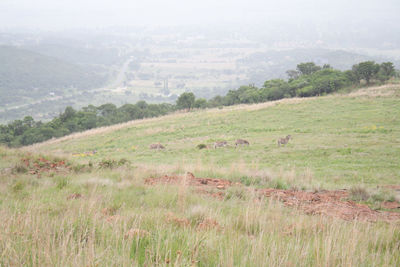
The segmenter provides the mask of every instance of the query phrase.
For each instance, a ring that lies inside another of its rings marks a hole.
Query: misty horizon
[[[39,0],[34,2],[27,0],[3,0],[0,4],[0,10],[2,14],[0,18],[0,30],[19,28],[45,30],[88,29],[129,26],[207,26],[218,24],[248,25],[289,24],[295,25],[302,24],[314,24],[326,28],[346,30],[346,26],[359,26],[366,25],[384,29],[385,27],[396,28],[398,19],[397,15],[400,11],[400,2],[392,0],[380,1],[319,1],[311,0],[285,1],[278,3],[257,0],[243,1],[232,1],[224,0],[216,1],[206,0],[201,2],[172,0],[167,2],[158,0],[143,2],[120,0],[113,1],[105,0],[98,1],[90,0],[82,2],[74,0],[70,1],[59,1]]]
[[[167,1],[153,0],[144,2],[123,0],[52,1],[48,0],[1,0],[0,5],[0,105],[0,122],[32,114],[41,119],[52,118],[69,105],[79,108],[89,104],[99,105],[109,102],[119,105],[144,100],[153,103],[174,102],[177,96],[184,92],[194,92],[196,96],[208,99],[247,84],[262,86],[267,79],[288,79],[287,71],[295,69],[298,63],[313,62],[321,66],[326,64],[341,71],[349,70],[353,65],[364,61],[391,62],[397,69],[400,65],[400,28],[398,24],[399,2],[394,0],[338,1],[295,0],[278,2],[255,0],[186,1],[176,0]]]

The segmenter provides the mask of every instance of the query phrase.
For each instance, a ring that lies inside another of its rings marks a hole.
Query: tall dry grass
[[[0,232],[0,265],[5,266],[165,266],[173,265],[178,266],[397,266],[400,262],[399,248],[400,244],[400,225],[381,223],[374,224],[356,221],[346,222],[338,219],[304,215],[296,211],[285,208],[278,202],[257,199],[249,193],[223,201],[204,198],[193,193],[186,184],[174,186],[158,186],[151,188],[142,188],[145,195],[141,197],[137,188],[118,190],[96,186],[89,186],[82,199],[65,200],[65,192],[58,192],[63,196],[53,195],[55,199],[49,200],[34,192],[24,197],[20,195],[9,195],[10,199],[3,200],[0,212],[1,227]],[[199,223],[206,220],[218,222],[208,228],[199,228]],[[125,205],[119,206],[115,203],[120,197],[125,198]]]
[[[195,170],[195,173],[232,175],[231,179],[237,179],[243,176],[259,177],[269,183],[275,179],[280,179],[286,184],[295,183],[301,178],[306,182],[313,178],[311,170],[299,175],[296,170],[282,171],[275,173],[258,168],[257,162],[253,163],[254,170],[249,170],[244,163],[233,164],[229,169],[209,166],[199,161],[191,167],[182,162],[174,166],[150,166],[121,167],[52,177],[43,175],[40,179],[26,174],[11,176],[2,176],[0,180],[0,266],[396,266],[400,264],[400,223],[372,223],[355,221],[349,222],[334,218],[319,216],[308,216],[297,210],[286,208],[279,202],[267,199],[261,199],[251,190],[227,189],[225,199],[219,200],[198,193],[183,180],[181,184],[149,186],[143,184],[143,178],[168,173],[183,173],[187,170]],[[263,185],[255,182],[249,186]]]

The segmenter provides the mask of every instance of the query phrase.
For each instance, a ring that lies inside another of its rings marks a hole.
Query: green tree
[[[359,79],[363,79],[366,81],[367,85],[370,85],[370,81],[375,77],[379,70],[379,64],[377,64],[373,61],[366,61],[355,65],[353,65],[353,70],[356,74]]]
[[[30,116],[25,116],[23,120],[23,122],[26,126],[30,128],[34,126],[34,122],[35,123],[33,118]]]
[[[350,83],[354,85],[359,84],[360,80],[359,76],[358,75],[355,71],[351,70],[348,70],[344,72],[345,78],[346,76],[346,80]]]
[[[237,90],[239,94],[239,102],[242,103],[256,103],[260,102],[260,94],[258,91],[258,87],[257,89],[254,85],[250,85],[248,86],[242,86]]]
[[[119,109],[128,119],[129,120],[139,119],[140,112],[140,108],[136,105],[130,104],[126,104],[122,106]]]
[[[85,130],[95,128],[97,125],[97,118],[95,114],[87,112],[80,112],[80,116],[81,116],[79,119],[78,124],[80,128]]]
[[[65,122],[71,119],[75,116],[76,112],[71,106],[67,106],[69,107],[66,107],[65,111],[60,116],[61,121],[64,122]]]
[[[326,68],[311,75],[311,84],[313,88],[313,95],[320,95],[334,92],[341,88],[345,83],[346,81],[346,77],[341,71],[328,68]]]
[[[314,62],[309,62],[305,63],[301,63],[297,65],[297,69],[301,74],[302,75],[309,75],[317,71],[321,70],[321,67],[316,65]]]
[[[297,79],[300,75],[299,71],[295,70],[290,70],[286,71],[286,73],[288,76],[290,80],[292,80]]]
[[[290,88],[287,82],[281,79],[272,79],[274,80],[270,80],[266,81],[260,91],[260,97],[262,101],[272,100],[276,100],[291,96],[290,93]],[[298,81],[296,80],[291,80],[294,81]]]
[[[323,69],[333,69],[330,64],[324,64],[322,68]]]
[[[218,95],[214,97],[208,101],[208,106],[211,107],[221,107],[223,105],[224,97],[223,97],[219,95]]]
[[[106,117],[114,115],[117,110],[117,108],[114,104],[108,103],[106,104],[104,104],[98,107],[98,109],[100,112],[102,116]]]
[[[382,82],[389,80],[390,78],[395,76],[395,70],[394,66],[392,62],[385,62],[380,64],[379,69],[378,75],[377,75],[379,80]]]
[[[184,92],[186,93],[182,93],[177,100],[176,104],[178,109],[187,109],[189,110],[193,108],[194,107],[195,99],[195,95],[191,92]]]
[[[207,106],[207,100],[203,98],[198,98],[200,99],[196,99],[194,104],[194,108],[196,108],[205,109]]]

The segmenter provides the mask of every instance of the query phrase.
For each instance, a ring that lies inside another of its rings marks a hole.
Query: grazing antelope
[[[223,147],[227,146],[227,141],[221,141],[219,142],[215,142],[214,145],[214,149],[216,149],[218,147]]]
[[[280,138],[278,141],[278,146],[287,144],[289,141],[289,139],[293,138],[290,136],[292,135],[288,135],[284,138]]]
[[[241,139],[237,139],[235,143],[235,147],[237,147],[239,145],[244,145],[249,146],[249,142],[247,140]]]
[[[165,149],[165,147],[159,143],[157,144],[152,144],[150,145],[150,149],[157,149],[157,150],[161,149]]]

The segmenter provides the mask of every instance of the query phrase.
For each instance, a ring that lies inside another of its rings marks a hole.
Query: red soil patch
[[[216,199],[223,200],[225,197],[225,193],[222,191],[220,191],[214,192],[208,189],[200,188],[195,189],[196,193],[197,193],[213,197],[214,198],[218,198]]]
[[[396,191],[400,191],[400,185],[386,185],[383,187],[387,188],[392,189]]]
[[[366,205],[358,203],[348,200],[348,192],[345,190],[312,192],[267,188],[265,189],[255,189],[256,193],[261,197],[267,197],[276,199],[282,202],[286,206],[296,208],[303,211],[307,214],[316,215],[316,214],[327,215],[333,217],[338,217],[345,220],[361,220],[375,222],[379,220],[388,221],[395,221],[400,220],[400,213],[395,212],[379,211],[373,210]],[[222,200],[225,195],[223,190],[231,186],[241,185],[243,184],[231,182],[230,180],[206,178],[196,178],[192,173],[188,173],[184,176],[170,176],[166,175],[158,178],[149,178],[145,180],[145,184],[151,185],[160,184],[182,184],[196,187],[196,192],[212,196]],[[221,190],[215,193],[215,188]]]
[[[224,189],[230,186],[237,185],[242,185],[239,183],[235,183],[228,180],[221,179],[205,178],[196,178],[192,173],[188,172],[185,176],[170,176],[166,175],[161,177],[155,178],[149,178],[145,180],[145,184],[153,185],[156,184],[182,184],[192,186],[206,186],[215,187],[218,189]]]
[[[267,197],[275,198],[284,203],[285,206],[294,207],[304,211],[307,214],[321,214],[340,218],[346,220],[353,220],[355,219],[376,222],[374,221],[382,220],[387,221],[400,220],[400,213],[379,211],[373,210],[364,204],[355,203],[354,201],[347,200],[348,194],[345,190],[333,191],[310,192],[290,190],[266,189],[262,189],[257,191]]]
[[[47,159],[43,157],[34,158],[28,157],[20,159],[22,162],[28,170],[30,174],[36,175],[40,177],[42,173],[49,172],[57,172],[66,171],[70,168],[67,163],[63,160],[55,159]]]
[[[400,209],[400,203],[399,203],[395,201],[393,202],[386,201],[382,203],[381,206],[382,208],[387,209]]]

